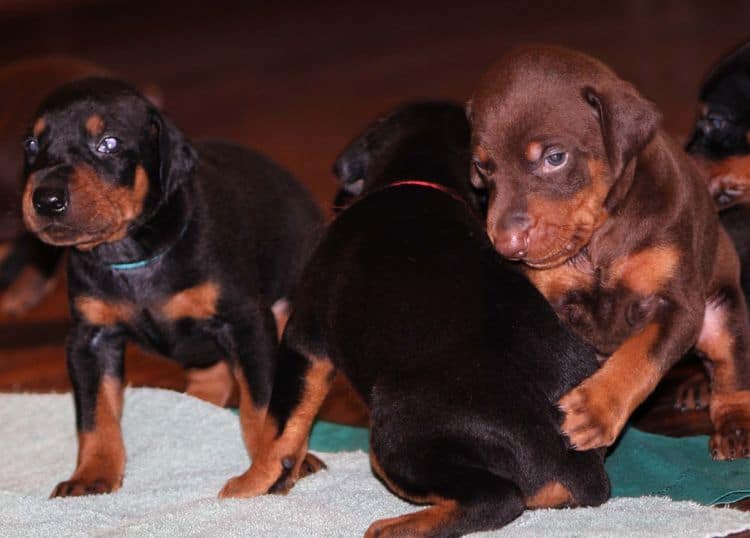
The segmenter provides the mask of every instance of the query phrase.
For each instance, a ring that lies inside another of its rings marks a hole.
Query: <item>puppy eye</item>
[[[559,168],[567,162],[567,152],[554,152],[547,155],[544,160],[544,168]]]
[[[96,149],[98,152],[102,153],[109,154],[117,152],[120,148],[120,142],[117,138],[113,137],[104,137],[100,142]]]
[[[35,157],[39,152],[39,145],[37,139],[33,137],[28,137],[24,142],[24,146],[26,154],[30,157]]]

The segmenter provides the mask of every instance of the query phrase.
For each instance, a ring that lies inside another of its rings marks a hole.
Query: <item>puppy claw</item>
[[[92,481],[73,479],[59,483],[52,491],[50,498],[105,494],[118,490],[121,485],[110,480],[100,478]]]

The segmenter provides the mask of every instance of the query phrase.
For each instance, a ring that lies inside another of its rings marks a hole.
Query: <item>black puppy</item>
[[[272,306],[288,298],[321,228],[321,215],[306,189],[285,171],[257,153],[227,143],[191,143],[153,105],[124,82],[93,77],[63,86],[43,102],[26,143],[26,185],[22,210],[27,227],[48,244],[72,246],[68,264],[68,280],[73,327],[68,340],[67,360],[74,391],[79,442],[78,465],[71,478],[55,487],[52,497],[108,492],[119,488],[124,474],[125,454],[119,422],[122,406],[123,348],[130,340],[192,368],[211,368],[204,390],[226,392],[232,369],[240,387],[240,416],[244,440],[251,457],[255,455],[271,392],[277,336]]]
[[[696,122],[693,134],[686,148],[706,169],[709,189],[719,207],[724,208],[740,203],[750,202],[750,42],[747,42],[720,60],[716,67],[707,76],[700,90],[700,115]]]
[[[372,411],[371,460],[374,471],[394,493],[408,500],[433,505],[420,512],[373,523],[366,536],[451,536],[503,526],[527,508],[600,504],[608,497],[609,486],[600,451],[572,451],[559,430],[561,415],[554,402],[598,366],[593,352],[570,334],[537,290],[496,255],[473,205],[469,184],[469,129],[462,108],[454,104],[424,103],[404,106],[377,122],[343,152],[334,168],[344,186],[362,180],[363,196],[334,220],[302,276],[292,314],[282,340],[276,380],[259,453],[248,474],[230,486],[242,496],[288,491],[299,477],[311,422],[337,368],[343,371]]]

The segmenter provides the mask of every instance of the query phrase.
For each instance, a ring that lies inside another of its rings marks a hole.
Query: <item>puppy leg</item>
[[[220,498],[235,497],[250,497],[268,493],[286,493],[300,477],[324,466],[315,456],[306,455],[309,432],[316,414],[330,387],[336,369],[328,358],[301,353],[288,345],[286,336],[281,345],[273,393],[259,446],[254,452],[255,457],[249,470],[243,474],[229,480],[220,493]]]
[[[111,492],[120,488],[123,479],[125,463],[125,452],[120,425],[122,406],[122,391],[124,339],[113,329],[76,324],[70,333],[67,353],[68,368],[74,391],[78,437],[78,456],[76,469],[69,480],[57,484],[50,497],[76,496]]]
[[[233,399],[235,391],[235,381],[230,367],[227,362],[222,360],[207,368],[191,368],[186,370],[187,384],[185,392],[187,394],[221,407],[227,407]]]
[[[709,371],[711,379],[710,416],[715,429],[711,438],[709,448],[714,459],[727,460],[750,456],[750,366],[747,312],[743,296],[738,288],[731,287],[719,293],[708,303],[697,347],[709,360]]]
[[[632,412],[653,390],[668,368],[689,350],[698,328],[682,306],[673,304],[666,307],[661,313],[660,322],[654,322],[626,340],[604,364],[599,370],[561,398],[558,404],[565,416],[561,429],[578,451],[609,446],[613,444]]]
[[[524,509],[524,498],[518,487],[512,482],[494,475],[488,470],[453,463],[449,453],[443,454],[437,459],[441,464],[438,473],[433,469],[425,469],[422,462],[412,462],[415,472],[409,472],[410,480],[399,478],[399,473],[386,471],[379,463],[375,454],[371,451],[371,461],[374,472],[396,495],[415,503],[431,503],[430,507],[416,512],[392,518],[379,520],[372,523],[365,533],[365,538],[414,537],[455,537],[474,532],[502,527],[520,515]],[[434,455],[426,454],[424,450],[413,451],[401,450],[400,465],[411,467],[405,460],[413,455],[423,461],[433,461]],[[426,494],[413,494],[417,489],[430,492]],[[435,481],[436,474],[443,478],[439,483]],[[424,483],[413,483],[422,478]]]

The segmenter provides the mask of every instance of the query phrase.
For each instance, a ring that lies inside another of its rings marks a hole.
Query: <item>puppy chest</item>
[[[189,355],[194,348],[200,355],[216,347],[213,343],[214,323],[218,308],[219,287],[210,281],[178,291],[146,299],[139,297],[104,298],[82,294],[74,300],[74,307],[81,319],[86,323],[98,326],[120,326],[126,328],[129,334],[142,345],[168,355]]]

